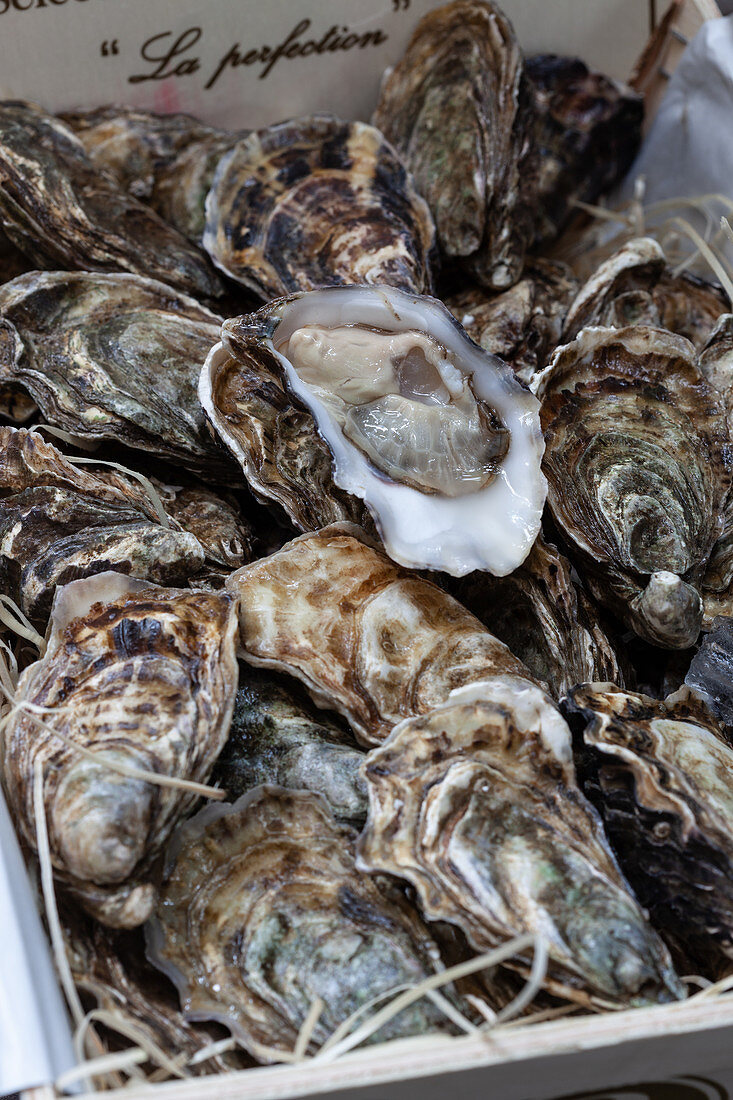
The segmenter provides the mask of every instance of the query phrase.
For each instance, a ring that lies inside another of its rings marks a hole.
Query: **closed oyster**
[[[727,433],[721,404],[698,370],[693,346],[683,338],[653,327],[637,326],[623,329],[587,328],[571,344],[561,347],[534,386],[543,399],[542,420],[547,447],[543,469],[549,481],[548,500],[553,519],[595,598],[618,613],[633,630],[653,644],[670,649],[685,649],[696,641],[703,617],[699,585],[720,527],[720,512],[730,483],[726,454]]]
[[[477,288],[465,290],[445,300],[445,304],[461,323],[468,335],[486,351],[499,357],[509,364],[522,381],[529,383],[534,373],[545,366],[550,355],[559,344],[567,308],[577,292],[578,283],[567,265],[536,259],[528,266],[519,282],[501,294],[490,295]]]
[[[733,731],[733,617],[719,617],[712,624],[713,629],[703,637],[700,647],[691,662],[685,678],[685,683],[703,700],[719,721],[730,738]]]
[[[278,1052],[292,1054],[300,1029],[315,999],[320,998],[324,1007],[313,1032],[313,1045],[321,1045],[342,1021],[371,1000],[406,984],[416,984],[441,968],[438,950],[416,912],[354,868],[354,831],[333,821],[324,803],[314,794],[263,786],[230,806],[209,807],[186,824],[174,840],[169,858],[170,872],[148,932],[148,957],[169,975],[178,987],[185,1018],[214,1019],[226,1025],[243,1046],[262,1062],[277,1060]],[[376,1033],[375,1041],[452,1028],[431,1003],[417,1002]]]
[[[345,715],[360,742],[370,747],[386,739],[393,725],[404,718],[425,713],[447,698],[453,688],[502,673],[532,681],[530,672],[460,604],[433,584],[396,566],[386,555],[369,545],[362,531],[346,523],[295,539],[278,552],[232,574],[226,588],[240,600],[240,634],[244,659],[252,665],[285,671],[301,680],[317,703]]]
[[[10,336],[0,343],[0,384],[28,390],[48,421],[78,436],[92,440],[114,440],[176,463],[216,481],[232,474],[226,453],[215,443],[195,394],[198,375],[211,346],[219,339],[220,318],[189,298],[180,295],[161,283],[128,274],[33,272],[0,287],[0,329]]]
[[[226,790],[230,802],[258,785],[268,783],[291,789],[305,789],[314,791],[323,797],[337,818],[362,824],[367,812],[365,786],[358,772],[365,756],[346,729],[323,711],[319,711],[294,681],[241,664],[238,691],[228,740],[217,762],[211,781]]]
[[[427,918],[456,923],[479,952],[527,931],[543,935],[552,961],[546,986],[552,991],[586,1004],[589,991],[624,1004],[671,1000],[683,995],[666,951],[628,889],[604,837],[600,821],[575,784],[569,729],[539,688],[502,676],[490,681],[456,690],[448,701],[426,715],[401,721],[385,744],[369,754],[364,770],[370,799],[369,819],[359,841],[359,867],[403,877],[414,885]]]
[[[164,508],[167,514],[186,531],[194,535],[203,548],[207,564],[228,573],[253,560],[255,556],[253,545],[255,538],[253,527],[234,500],[216,494],[202,487],[181,487],[159,486]]]
[[[541,156],[537,199],[540,215],[539,240],[550,240],[556,237],[574,211],[574,201],[592,202],[622,180],[633,161],[640,146],[644,106],[643,97],[628,86],[590,69],[580,59],[553,55],[537,55],[527,59],[525,70],[533,93],[536,142]]]
[[[224,322],[222,346],[213,349],[200,378],[199,397],[218,433],[240,461],[255,493],[281,503],[301,531],[323,526],[333,520],[358,518],[358,503],[345,515],[344,500],[330,489],[330,482],[366,503],[389,555],[402,564],[462,575],[473,569],[487,569],[500,576],[513,570],[526,556],[539,530],[546,489],[539,467],[543,448],[536,402],[504,363],[475,347],[441,303],[390,288],[337,287],[281,300],[248,317]],[[300,474],[315,454],[319,463],[306,481]],[[281,419],[285,424],[284,439],[278,433]]]
[[[34,768],[38,761],[42,767],[51,856],[55,875],[95,917],[112,927],[133,927],[146,920],[155,901],[155,887],[146,879],[152,861],[198,796],[115,770],[116,765],[179,779],[205,781],[227,737],[237,681],[235,653],[236,607],[228,595],[161,588],[111,572],[66,585],[55,597],[46,652],[22,673],[17,688],[17,702],[43,707],[43,726],[26,709],[17,709],[5,731],[3,767],[7,793],[20,834],[35,849],[34,802]]]
[[[345,122],[332,116],[320,115],[284,122],[241,138],[219,162],[206,202],[205,248],[218,268],[265,299],[335,284],[382,284],[420,293],[431,290],[430,256],[435,232],[429,212],[398,156],[379,131],[361,122]]]
[[[505,289],[521,276],[525,253],[534,235],[536,175],[536,158],[532,138],[533,118],[522,56],[511,25],[495,4],[476,0],[457,0],[426,14],[419,23],[402,59],[385,76],[373,121],[404,158],[432,212],[442,255],[469,268],[486,288]]]
[[[733,797],[730,778],[733,771],[733,749],[708,710],[682,694],[661,701],[622,691],[609,683],[579,686],[569,694],[568,710],[583,730],[584,747],[582,774],[584,788],[603,816],[611,842],[642,904],[649,909],[652,921],[696,964],[706,968],[722,956],[733,959]]]
[[[223,292],[223,285],[202,254],[147,207],[117,187],[112,177],[96,169],[72,130],[30,103],[0,102],[0,216],[7,236],[39,266],[101,271],[122,270],[156,278],[184,292],[208,299]]]

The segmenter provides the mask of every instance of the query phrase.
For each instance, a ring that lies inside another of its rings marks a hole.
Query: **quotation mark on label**
[[[396,12],[407,11],[410,7],[410,0],[392,0],[393,11]]]
[[[115,39],[110,42],[106,40],[102,43],[101,50],[102,56],[106,57],[119,55],[119,47],[118,40]]]

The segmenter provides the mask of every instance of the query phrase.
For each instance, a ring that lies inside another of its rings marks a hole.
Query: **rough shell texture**
[[[258,785],[268,783],[291,789],[309,789],[321,795],[337,818],[362,825],[366,815],[366,790],[359,772],[364,756],[348,730],[334,716],[318,710],[297,682],[241,663],[237,696],[228,740],[217,762],[212,781],[225,790],[230,802]]]
[[[253,527],[234,499],[215,494],[211,490],[200,487],[190,487],[180,488],[160,485],[159,489],[165,511],[184,530],[195,536],[203,549],[207,564],[215,569],[228,573],[253,560],[256,555],[254,549],[255,534]]]
[[[502,289],[512,285],[521,274],[525,253],[534,233],[536,174],[530,94],[523,69],[523,59],[510,23],[495,5],[474,0],[456,0],[427,14],[419,23],[402,59],[386,74],[373,120],[404,158],[432,212],[442,255],[465,265],[489,288]]]
[[[557,528],[597,600],[615,610],[640,636],[661,647],[684,649],[695,642],[703,619],[699,585],[713,545],[720,531],[720,514],[730,481],[726,454],[727,432],[720,402],[699,371],[691,343],[656,327],[639,326],[622,329],[586,328],[574,342],[559,349],[535,387],[542,398],[542,420],[547,447],[543,467],[549,483],[548,503]]]
[[[432,219],[399,157],[378,131],[362,122],[350,123],[325,115],[288,121],[244,137],[219,162],[207,200],[204,246],[218,267],[265,299],[328,285],[362,283],[391,285],[422,294],[431,288],[430,256],[434,238]]]
[[[414,884],[427,917],[455,922],[479,952],[526,931],[544,934],[552,960],[548,988],[584,1002],[591,991],[625,1004],[669,999],[682,995],[666,951],[646,921],[620,873],[603,834],[601,823],[575,784],[569,731],[562,718],[537,687],[498,677],[491,682],[461,689],[429,714],[399,723],[387,743],[369,754],[365,767],[370,803],[369,819],[359,841],[360,867],[402,876]]]
[[[39,272],[21,276],[0,289],[0,384],[28,390],[48,421],[80,437],[96,440],[115,440],[135,449],[144,450],[216,480],[231,472],[227,456],[212,436],[197,398],[196,386],[202,363],[219,336],[220,319],[194,301],[155,281],[127,274],[64,273]]]
[[[223,285],[203,254],[144,205],[116,186],[113,177],[97,170],[71,129],[31,104],[16,102],[0,102],[0,214],[5,232],[17,246],[39,266],[98,271],[123,270],[156,278],[192,295],[210,299],[223,292]]]
[[[364,532],[344,523],[294,540],[277,553],[232,574],[226,588],[240,598],[240,632],[245,660],[254,665],[286,671],[303,682],[318,704],[338,711],[346,717],[359,740],[368,746],[382,742],[398,720],[426,712],[447,698],[453,688],[503,673],[532,680],[528,670],[459,603],[429,582],[396,566],[388,557],[364,541]]]
[[[702,698],[729,735],[733,732],[733,619],[729,617],[720,617],[714,621],[712,631],[704,636],[699,649],[690,663],[684,682]]]
[[[261,1061],[274,1061],[280,1051],[292,1052],[299,1031],[316,996],[323,1000],[323,1010],[312,1036],[318,1046],[350,1014],[376,996],[403,984],[415,984],[439,968],[438,951],[416,912],[384,893],[373,879],[356,872],[353,853],[355,833],[333,821],[323,802],[313,794],[265,786],[245,796],[234,805],[208,808],[186,825],[175,839],[170,858],[172,867],[148,935],[149,957],[177,983],[186,1018],[220,1020]],[[418,1003],[398,1016],[376,1036],[378,1040],[448,1028],[432,1004]]]
[[[618,857],[642,904],[649,908],[652,921],[705,972],[720,953],[733,959],[733,801],[730,778],[733,762],[733,749],[708,710],[690,699],[672,697],[660,702],[607,684],[582,686],[571,692],[567,707],[582,729],[586,748],[581,773],[585,790],[600,810]]]
[[[26,710],[17,710],[5,732],[4,769],[8,798],[21,834],[32,848],[36,841],[33,806],[35,763],[42,764],[51,855],[57,879],[67,885],[89,911],[111,927],[133,927],[146,919],[154,902],[154,886],[144,878],[152,860],[197,798],[189,792],[159,786],[112,769],[113,764],[204,782],[227,738],[237,680],[235,653],[236,602],[227,595],[159,588],[112,572],[67,585],[56,594],[46,653],[22,673],[17,690],[18,701],[43,707],[43,726]]]

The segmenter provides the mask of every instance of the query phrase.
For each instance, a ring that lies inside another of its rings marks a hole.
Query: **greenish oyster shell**
[[[220,318],[192,300],[157,282],[133,275],[78,272],[33,272],[0,287],[0,385],[29,391],[48,422],[91,441],[113,440],[180,465],[210,480],[226,480],[234,469],[211,433],[195,392],[201,365],[220,334]]]
[[[661,246],[653,238],[633,238],[600,265],[578,292],[567,313],[562,336],[563,343],[571,342],[587,326],[623,328],[632,325],[650,325],[663,328],[688,339],[699,349],[709,340],[719,318],[728,308],[727,299],[722,289],[686,272],[675,274],[669,266]]]
[[[626,692],[610,684],[583,685],[571,691],[567,703],[569,719],[581,729],[584,748],[580,765],[583,787],[600,812],[620,863],[653,922],[692,963],[705,968],[733,957],[733,795],[730,778],[733,771],[733,748],[708,709],[682,691],[664,701]]]
[[[34,771],[37,763],[42,769],[51,858],[56,881],[65,886],[93,916],[111,927],[131,928],[146,921],[156,897],[149,869],[176,826],[196,802],[198,794],[112,770],[115,765],[198,782],[206,781],[228,734],[237,682],[235,600],[224,594],[163,588],[110,572],[66,585],[56,593],[45,654],[21,674],[15,694],[19,703],[43,707],[43,726],[21,705],[4,729],[3,770],[6,792],[20,835],[33,850],[37,847],[34,814]]]
[[[342,1021],[375,998],[405,985],[414,985],[441,969],[439,952],[417,912],[368,876],[359,874],[354,865],[355,832],[335,822],[318,795],[265,786],[242,797],[234,805],[209,807],[187,823],[173,839],[168,859],[169,871],[153,919],[147,928],[148,957],[177,984],[185,1017],[192,1020],[213,1019],[225,1024],[240,1043],[261,1062],[275,1062],[282,1051],[291,1054],[312,1004],[320,997],[323,1007],[313,1032],[311,1050],[322,1044]],[[427,1032],[454,1030],[431,1003],[422,1001],[403,1011],[374,1035],[375,1042]]]
[[[503,359],[525,383],[529,383],[536,372],[543,368],[559,343],[567,310],[578,289],[578,283],[568,266],[536,258],[525,268],[522,278],[512,287],[499,294],[488,294],[479,288],[466,289],[444,300],[445,304],[458,320],[469,336],[486,351]]]
[[[467,608],[526,665],[533,677],[558,701],[571,687],[580,683],[603,680],[623,683],[623,678],[613,646],[602,627],[595,606],[573,578],[570,561],[540,535],[524,563],[508,577],[495,578],[485,573],[474,573],[449,584],[449,591]]]
[[[399,567],[369,542],[364,532],[351,524],[336,524],[290,542],[279,551],[232,574],[226,588],[239,599],[240,637],[244,660],[255,666],[287,672],[302,682],[318,705],[343,713],[360,743],[369,747],[383,742],[398,721],[428,712],[459,686],[503,674],[534,683],[528,669],[465,608],[441,589],[421,577]]]
[[[435,232],[430,214],[399,157],[377,129],[360,122],[346,122],[326,114],[286,121],[242,138],[219,162],[207,199],[204,246],[218,268],[265,300],[325,286],[363,283],[393,286],[419,293],[431,290],[430,258]]]
[[[442,257],[467,267],[488,289],[505,289],[519,279],[535,230],[536,156],[533,141],[533,115],[522,55],[511,24],[494,4],[475,0],[457,0],[426,14],[417,26],[403,57],[385,76],[373,121],[403,157],[434,217]]]
[[[592,993],[625,1005],[673,1000],[684,995],[665,947],[650,927],[621,874],[605,838],[599,818],[583,796],[575,781],[569,729],[556,709],[537,687],[502,676],[490,681],[456,690],[448,701],[426,714],[397,724],[386,744],[368,754],[364,769],[370,800],[369,818],[358,843],[358,865],[365,870],[401,876],[414,885],[426,917],[458,924],[476,951],[485,951],[527,931],[544,936],[551,957],[546,989],[586,1005]],[[516,964],[528,968],[528,958],[519,957]]]
[[[694,643],[702,625],[701,581],[721,524],[720,516],[730,483],[727,431],[722,403],[701,374],[693,346],[683,338],[657,328],[638,326],[621,329],[587,327],[573,343],[560,347],[548,367],[532,385],[542,400],[541,417],[547,445],[543,468],[549,482],[548,503],[556,527],[595,599],[614,610],[640,637],[662,648],[683,649]]]
[[[365,756],[348,731],[330,715],[317,709],[297,683],[240,663],[239,684],[229,738],[217,762],[211,781],[226,791],[231,802],[249,790],[266,782],[290,789],[304,789],[316,792],[324,798],[336,818],[362,825],[366,817],[367,803],[365,786],[359,772]]]
[[[0,216],[6,234],[32,261],[42,267],[105,271],[121,270],[156,278],[182,291],[203,298],[215,297],[223,292],[223,285],[203,254],[153,212],[117,186],[113,178],[95,167],[74,132],[57,119],[29,103],[6,101],[0,103]]]

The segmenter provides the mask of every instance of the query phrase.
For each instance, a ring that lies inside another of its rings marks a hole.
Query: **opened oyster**
[[[709,711],[683,692],[664,701],[624,692],[609,683],[580,686],[569,693],[568,710],[583,730],[584,752],[582,774],[584,789],[600,810],[618,857],[642,904],[649,909],[652,920],[694,962],[705,967],[722,954],[733,959],[733,797],[730,779],[733,768],[733,750]]]
[[[237,681],[235,653],[236,603],[228,595],[165,589],[110,572],[66,585],[55,597],[46,652],[22,673],[17,688],[17,708],[5,731],[3,767],[6,789],[20,833],[33,849],[36,844],[34,820],[34,769],[37,761],[42,767],[51,856],[56,876],[90,912],[112,927],[133,927],[147,919],[155,897],[154,885],[144,877],[178,821],[196,801],[196,793],[146,781],[146,773],[201,782],[207,778],[227,737]],[[42,725],[25,704],[43,708]]]
[[[231,806],[209,807],[184,826],[176,837],[168,860],[172,866],[148,933],[148,956],[177,984],[186,1018],[220,1020],[258,1060],[269,1062],[294,1050],[299,1031],[317,997],[324,1008],[313,1031],[313,1044],[320,1045],[356,1009],[400,986],[416,984],[440,968],[438,949],[415,911],[380,889],[377,882],[355,871],[353,831],[335,822],[317,795],[263,786]],[[452,1028],[431,1003],[418,1002],[398,1015],[375,1035],[376,1041]]]
[[[533,118],[522,56],[511,25],[495,4],[476,0],[456,0],[425,15],[418,25],[402,59],[385,76],[373,122],[403,156],[434,217],[440,249],[445,258],[466,265],[487,288],[502,289],[512,285],[521,275],[526,250],[534,236],[536,160],[532,138]]]
[[[202,254],[146,206],[117,187],[112,177],[96,169],[71,129],[31,104],[16,102],[0,102],[0,214],[5,232],[20,249],[40,266],[97,271],[123,270],[156,278],[182,291],[208,299],[223,292],[223,285]]]
[[[596,599],[615,610],[642,638],[664,648],[683,649],[695,643],[703,619],[699,587],[710,553],[720,531],[720,514],[730,480],[726,454],[727,434],[722,405],[698,369],[693,346],[683,338],[653,327],[637,326],[623,329],[587,328],[570,344],[560,348],[534,385],[543,402],[542,419],[547,448],[543,467],[549,482],[548,504],[558,529]]]
[[[329,285],[360,283],[388,285],[423,294],[431,289],[430,255],[435,234],[429,211],[396,153],[373,126],[324,115],[288,121],[244,137],[220,160],[206,202],[205,248],[219,268],[266,300]]]
[[[400,568],[367,541],[362,530],[342,523],[296,539],[273,555],[233,573],[226,588],[240,600],[240,633],[244,659],[255,666],[285,671],[301,680],[319,705],[335,709],[346,717],[359,741],[368,746],[381,743],[400,719],[424,713],[447,698],[454,687],[504,673],[532,681],[530,672],[460,604],[431,583]]]
[[[197,399],[196,387],[201,365],[219,335],[220,319],[191,299],[174,293],[170,287],[138,276],[118,274],[32,272],[0,287],[0,331],[9,334],[0,341],[0,385],[28,390],[48,421],[80,437],[96,440],[114,440],[174,462],[214,480],[226,478],[232,472],[226,454],[212,437]]]
[[[305,531],[332,521],[334,505],[324,470],[315,485],[303,484],[299,475],[312,451],[316,429],[331,454],[331,476],[338,487],[366,502],[390,557],[406,566],[440,569],[458,576],[479,568],[504,576],[524,560],[539,530],[546,489],[539,467],[543,448],[536,402],[504,363],[479,351],[440,303],[389,288],[330,288],[281,300],[248,317],[224,322],[223,345],[212,350],[201,376],[199,399],[219,434],[240,461],[255,493],[282,502],[294,523]],[[290,408],[311,412],[313,428],[301,419],[302,435],[294,456],[292,434],[283,441],[277,436],[280,416],[287,421]],[[326,489],[325,505],[310,492]]]
[[[586,1003],[588,991],[628,1004],[681,998],[683,990],[672,969],[667,951],[649,926],[618,869],[597,817],[575,784],[569,729],[539,688],[511,677],[496,677],[490,681],[455,690],[446,703],[397,725],[387,743],[369,754],[364,770],[370,799],[369,819],[359,842],[359,867],[404,877],[414,885],[427,918],[457,923],[478,951],[528,931],[541,934],[547,941],[552,964],[547,988]]]

